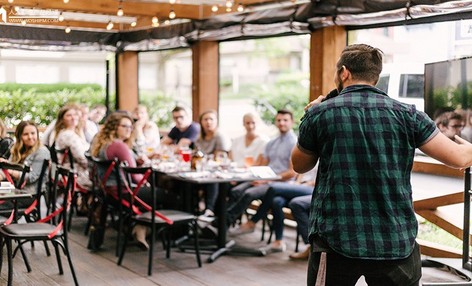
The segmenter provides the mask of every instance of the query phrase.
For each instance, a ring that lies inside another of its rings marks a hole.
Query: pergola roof
[[[195,41],[220,41],[306,33],[324,27],[336,25],[346,26],[350,29],[397,24],[410,24],[469,18],[472,7],[472,0],[457,1],[439,0],[420,0],[416,1],[396,0],[212,0],[0,0],[0,48],[14,48],[44,50],[132,50],[136,51],[149,50],[158,50],[181,47],[185,47]],[[124,16],[117,16],[117,12],[121,8]],[[171,10],[175,13],[175,18],[169,19]],[[107,30],[106,26],[113,22],[113,27]],[[244,10],[238,12],[239,4]],[[70,28],[70,32],[66,32],[66,28]],[[216,12],[211,10],[217,8]]]

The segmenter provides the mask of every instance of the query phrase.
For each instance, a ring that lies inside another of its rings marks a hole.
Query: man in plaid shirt
[[[392,99],[375,87],[382,69],[382,51],[367,45],[360,44],[347,46],[342,53],[336,67],[335,82],[340,95],[322,102],[323,96],[311,103],[301,123],[298,143],[292,153],[292,160],[295,171],[301,173],[308,171],[319,161],[319,170],[311,204],[310,225],[310,239],[312,247],[308,272],[308,285],[314,285],[322,280],[328,285],[354,285],[363,274],[368,285],[419,285],[421,274],[421,262],[419,248],[415,240],[417,233],[417,223],[413,207],[410,178],[415,148],[452,167],[463,168],[472,165],[472,146],[456,135],[456,143],[444,136],[428,116],[411,105],[404,104]]]

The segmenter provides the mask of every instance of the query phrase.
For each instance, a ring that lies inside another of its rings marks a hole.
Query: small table
[[[14,188],[11,192],[0,193],[0,201],[10,200],[13,201],[14,207],[14,214],[13,221],[17,222],[17,212],[18,210],[17,205],[17,201],[18,199],[27,198],[32,198],[33,195],[24,191],[20,189],[19,189]]]
[[[233,252],[249,254],[260,256],[266,255],[263,251],[259,250],[243,248],[234,248],[235,244],[234,240],[227,241],[226,232],[227,232],[226,219],[226,198],[228,193],[228,189],[226,183],[233,182],[244,182],[262,180],[276,180],[281,178],[277,175],[273,177],[265,177],[263,178],[252,175],[249,171],[245,173],[239,172],[233,172],[229,171],[225,172],[185,172],[169,173],[161,172],[173,179],[197,185],[206,184],[220,184],[217,202],[219,209],[221,212],[218,216],[218,223],[217,227],[218,231],[216,251],[211,254],[207,261],[211,263],[216,260],[219,256],[229,252]]]

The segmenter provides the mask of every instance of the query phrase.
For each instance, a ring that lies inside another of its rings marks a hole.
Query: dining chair
[[[67,183],[62,204],[62,206],[47,216],[36,222],[26,223],[13,223],[6,225],[0,226],[0,245],[6,244],[7,250],[8,272],[8,286],[12,285],[13,281],[13,258],[18,248],[21,250],[21,246],[25,243],[35,241],[50,241],[53,245],[55,250],[59,271],[62,276],[63,270],[59,248],[63,248],[62,249],[67,258],[75,285],[78,285],[78,282],[70,254],[68,242],[67,223],[69,209],[75,187],[76,176],[75,172],[69,169],[59,166],[56,171],[54,189],[58,187],[59,175],[67,177]],[[24,260],[29,273],[31,270],[28,261]],[[12,241],[16,241],[17,245],[14,252],[12,246]],[[55,221],[51,219],[56,217],[59,218]],[[3,252],[3,247],[2,247],[0,251]],[[1,261],[0,263],[0,271],[1,269]]]
[[[134,167],[120,166],[122,173],[125,177],[122,184],[122,188],[117,191],[121,192],[119,196],[124,207],[124,212],[125,218],[123,219],[126,225],[131,226],[127,228],[128,233],[124,237],[124,242],[121,247],[118,265],[121,265],[124,257],[128,242],[128,238],[132,236],[132,226],[138,225],[142,225],[150,228],[150,242],[148,252],[148,275],[152,275],[152,269],[154,249],[154,244],[157,236],[162,234],[162,242],[166,251],[166,258],[170,258],[171,240],[171,233],[173,229],[184,226],[188,227],[188,233],[193,233],[195,251],[198,267],[201,267],[200,249],[199,248],[197,218],[193,214],[177,210],[168,209],[156,210],[156,193],[157,173],[150,167]],[[151,206],[137,196],[138,192],[144,184],[149,187],[151,194]],[[136,174],[142,175],[142,179],[134,185],[131,181],[131,175]]]

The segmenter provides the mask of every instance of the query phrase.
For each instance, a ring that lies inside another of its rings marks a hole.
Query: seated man
[[[440,131],[450,139],[454,141],[454,136],[456,135],[460,136],[461,132],[464,127],[464,121],[462,115],[456,112],[452,111],[450,112],[445,112],[441,114],[436,118],[435,122]]]
[[[173,144],[179,147],[186,147],[190,146],[194,143],[198,136],[200,131],[200,127],[198,123],[192,122],[186,110],[183,107],[177,106],[172,110],[172,115],[175,125],[171,130],[161,141],[162,144],[167,145],[171,145]]]
[[[289,203],[288,206],[291,210],[294,218],[297,224],[297,231],[301,236],[306,246],[305,250],[301,252],[292,253],[289,257],[294,260],[306,260],[309,258],[310,250],[309,240],[308,236],[309,224],[309,216],[312,196],[311,194],[293,198]]]
[[[295,208],[296,214],[294,216],[297,222],[297,228],[305,242],[308,243],[308,211],[303,210],[304,206],[302,202],[297,201],[292,204],[293,201],[301,197],[307,197],[311,198],[315,181],[317,168],[315,168],[310,171],[297,177],[297,182],[277,182],[272,184],[267,192],[262,199],[262,203],[259,207],[256,214],[247,222],[240,226],[238,233],[240,234],[254,231],[256,223],[267,216],[269,209],[272,209],[273,221],[273,227],[275,234],[275,241],[263,249],[267,252],[271,251],[274,252],[284,251],[286,246],[283,240],[284,218],[283,208],[291,205]],[[293,259],[301,259],[300,255],[296,254]],[[307,210],[310,208],[310,199],[308,199]],[[301,221],[298,225],[298,219]]]
[[[287,110],[279,110],[275,118],[275,124],[280,132],[279,136],[273,139],[267,143],[265,150],[260,161],[262,165],[270,166],[276,174],[280,176],[280,181],[288,181],[293,180],[296,174],[293,170],[290,158],[291,150],[295,145],[297,138],[292,130],[293,122],[293,116],[291,112]],[[266,181],[256,181],[254,182],[242,183],[231,190],[229,206],[227,212],[227,224],[230,225],[244,212],[253,200],[262,198],[270,187],[270,182]]]

